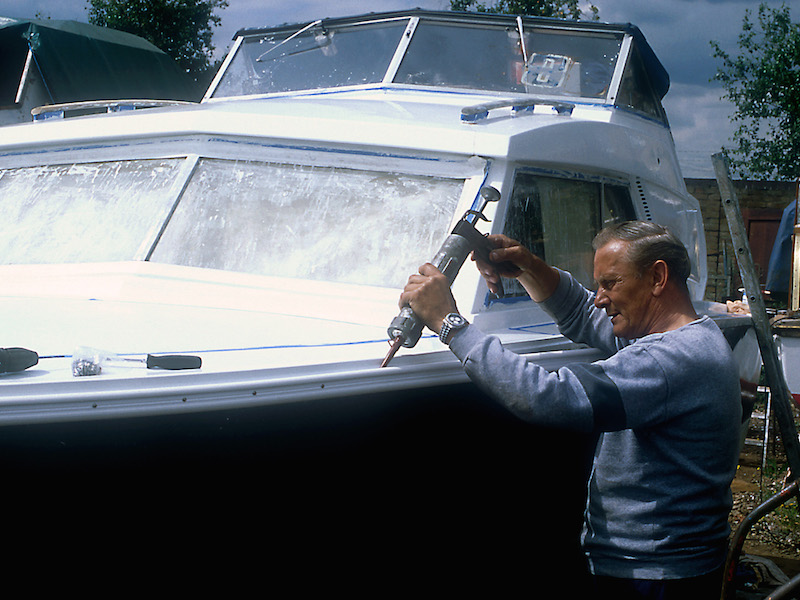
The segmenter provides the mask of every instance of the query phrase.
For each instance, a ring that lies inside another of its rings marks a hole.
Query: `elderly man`
[[[451,347],[472,381],[522,419],[537,424],[599,433],[590,480],[582,541],[595,589],[611,598],[718,598],[729,530],[727,519],[731,504],[730,486],[738,460],[741,407],[738,375],[727,342],[713,320],[696,314],[686,285],[691,263],[683,244],[661,225],[637,221],[616,225],[601,231],[595,239],[594,276],[598,290],[591,294],[567,273],[550,266],[515,241],[503,236],[490,236],[496,247],[491,256],[494,265],[506,264],[504,273],[481,261],[477,265],[491,289],[496,287],[500,276],[515,277],[539,305],[555,318],[563,335],[607,352],[609,358],[590,364],[573,364],[552,373],[503,348],[496,338],[488,336],[461,318],[445,278],[429,263],[410,277],[400,299]]]

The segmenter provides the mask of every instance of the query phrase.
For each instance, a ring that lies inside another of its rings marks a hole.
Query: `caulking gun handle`
[[[453,282],[460,268],[471,250],[470,242],[460,234],[452,233],[446,239],[431,263],[445,275],[449,284]],[[410,348],[415,346],[419,339],[424,328],[424,324],[410,307],[403,307],[400,312],[391,323],[388,329],[390,339],[402,338],[404,347]]]
[[[476,256],[485,262],[496,266],[500,271],[505,272],[513,271],[517,268],[509,262],[495,263],[490,259],[490,254],[495,248],[494,244],[486,236],[476,229],[472,223],[462,219],[454,229],[454,233],[467,240]],[[499,280],[495,285],[500,289],[494,294],[498,297],[504,297],[502,280]]]
[[[185,355],[163,355],[157,356],[149,354],[147,356],[146,365],[148,369],[163,369],[172,370],[195,369],[200,368],[202,363],[201,358],[197,356]]]

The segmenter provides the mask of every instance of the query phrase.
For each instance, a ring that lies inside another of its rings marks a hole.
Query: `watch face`
[[[439,336],[440,340],[445,344],[449,344],[451,334],[467,325],[468,321],[458,313],[450,313],[444,318]]]
[[[464,325],[466,323],[466,319],[462,316],[455,313],[447,315],[447,320],[450,325],[456,327]]]

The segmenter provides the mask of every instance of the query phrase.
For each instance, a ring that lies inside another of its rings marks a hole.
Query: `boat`
[[[0,310],[6,316],[1,346],[36,351],[38,364],[0,376],[0,448],[29,462],[75,453],[77,464],[139,464],[145,455],[160,465],[178,456],[183,469],[194,459],[201,474],[222,459],[282,482],[280,489],[318,490],[321,480],[352,498],[373,498],[347,514],[391,514],[396,530],[426,522],[426,530],[449,531],[449,548],[467,532],[488,546],[513,522],[524,521],[515,536],[541,524],[528,517],[570,510],[569,527],[579,528],[583,489],[575,476],[586,468],[588,440],[565,431],[547,432],[519,422],[482,395],[469,381],[455,357],[428,331],[381,367],[389,347],[389,326],[398,313],[398,295],[408,276],[433,256],[457,224],[467,218],[482,233],[506,232],[591,286],[592,236],[606,224],[638,217],[668,225],[685,242],[693,261],[690,290],[699,310],[713,315],[733,344],[744,339],[753,322],[702,300],[706,281],[705,237],[698,203],[686,191],[662,101],[670,79],[640,30],[633,25],[413,9],[241,31],[202,101],[190,104],[126,103],[131,110],[108,110],[108,102],[82,103],[76,117],[70,104],[38,107],[31,123],[3,127],[0,139],[0,195],[6,208],[1,225]],[[462,314],[508,347],[548,368],[600,359],[598,352],[563,339],[550,319],[510,283],[501,297],[491,295],[468,259],[451,286]],[[202,366],[179,370],[148,368],[141,361],[166,355],[197,356]],[[464,523],[479,501],[494,515],[494,525]],[[72,372],[81,351],[100,368],[92,374]],[[531,484],[531,457],[552,495]],[[482,189],[499,191],[499,201],[486,203]],[[552,543],[577,547],[568,534]]]
[[[193,89],[191,79],[167,54],[142,38],[128,33],[77,21],[48,19],[17,19],[0,16],[0,46],[3,50],[4,66],[0,74],[0,125],[30,122],[32,109],[45,104],[73,103],[83,101],[147,98],[180,101],[196,100],[199,96]],[[79,114],[74,105],[72,114]]]

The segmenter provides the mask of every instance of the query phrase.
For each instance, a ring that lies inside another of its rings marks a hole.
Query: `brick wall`
[[[721,203],[718,185],[715,179],[685,179],[687,191],[698,200],[704,222],[707,250],[708,280],[705,298],[712,301],[723,301],[729,296],[736,296],[741,283],[732,247],[727,221]],[[784,208],[796,198],[797,184],[793,182],[750,181],[734,181],[734,187],[749,235],[754,261],[757,254],[768,257],[774,240],[774,233]],[[760,265],[763,270],[766,276],[766,265]]]

